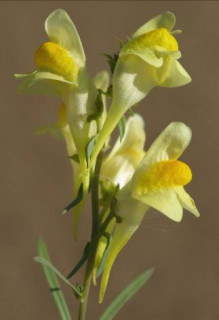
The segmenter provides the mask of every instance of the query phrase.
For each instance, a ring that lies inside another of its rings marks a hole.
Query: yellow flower
[[[121,142],[119,137],[113,148],[107,157],[104,159],[100,175],[102,180],[109,180],[115,185],[119,184],[120,188],[124,187],[132,177],[133,173],[144,155],[145,134],[144,125],[144,120],[140,115],[136,114],[129,118],[126,125],[124,136]]]
[[[85,150],[90,138],[91,133],[96,134],[94,121],[88,121],[89,116],[94,114],[96,110],[95,100],[97,99],[98,91],[94,81],[90,79],[86,71],[86,59],[80,38],[74,25],[67,13],[63,10],[57,9],[48,16],[45,23],[45,29],[49,37],[49,41],[45,42],[39,46],[35,53],[34,60],[37,68],[31,74],[26,74],[16,75],[17,78],[22,78],[23,82],[18,89],[21,92],[27,93],[50,94],[60,96],[66,106],[67,112],[67,119],[76,148],[77,154],[80,160],[81,174],[83,177],[84,195],[87,192],[89,183],[89,171],[87,168],[87,162]],[[99,85],[105,85],[106,79],[106,72],[102,72],[99,78]],[[101,81],[105,82],[100,84]]]
[[[20,74],[14,75],[18,78],[22,78],[24,80],[18,89],[21,93],[34,93],[45,94],[60,95],[62,92],[65,85],[77,86],[78,82],[79,73],[82,72],[85,66],[85,56],[81,41],[76,29],[73,23],[65,11],[60,9],[57,9],[51,13],[45,22],[45,29],[49,38],[49,41],[45,42],[39,46],[35,53],[34,60],[37,69],[28,74]]]
[[[96,156],[115,127],[122,116],[128,109],[136,104],[144,98],[155,86],[168,87],[176,87],[184,85],[190,82],[191,78],[185,70],[177,60],[182,56],[179,49],[178,43],[172,32],[175,22],[175,17],[173,13],[169,12],[165,12],[149,21],[136,31],[128,41],[122,48],[116,65],[112,83],[113,87],[113,94],[112,103],[109,109],[109,113],[103,128],[98,138],[94,151],[92,161]]]
[[[191,137],[191,130],[185,124],[178,122],[173,122],[161,133],[151,146],[137,167],[130,182],[119,192],[117,197],[118,203],[118,215],[122,218],[122,222],[116,225],[112,241],[107,258],[101,282],[99,301],[102,302],[108,282],[111,269],[116,258],[121,250],[133,234],[138,228],[145,214],[150,207],[153,207],[174,221],[181,221],[183,214],[183,208],[192,213],[199,218],[199,213],[193,200],[184,189],[184,185],[188,184],[192,178],[191,170],[187,164],[177,160],[190,143]]]
[[[131,193],[134,198],[156,209],[175,221],[181,221],[183,214],[183,208],[184,208],[192,213],[196,216],[200,216],[192,198],[187,194],[183,187],[192,180],[192,172],[188,165],[176,159],[178,159],[190,142],[192,134],[190,129],[185,124],[178,122],[173,122],[165,129],[152,145],[145,156],[142,160],[133,176],[131,184]]]
[[[144,123],[143,118],[139,115],[135,114],[135,115],[129,118],[126,125],[124,136],[121,142],[119,137],[112,150],[109,154],[104,160],[102,166],[100,174],[100,179],[104,184],[104,186],[107,190],[107,185],[111,186],[112,184],[116,187],[119,183],[120,188],[123,188],[131,179],[136,168],[144,155],[144,148],[145,138]],[[103,254],[106,248],[107,244],[107,240],[105,236],[102,236],[99,241],[93,272],[93,281],[96,285],[96,280],[97,272],[101,262]],[[110,234],[112,233],[115,225],[115,219],[113,219],[107,227],[106,232]],[[109,213],[109,209],[104,216],[103,221]]]
[[[85,127],[83,125],[83,116],[79,113],[71,116],[69,121],[68,109],[63,102],[59,110],[59,120],[54,124],[49,126],[45,126],[40,128],[36,131],[39,134],[43,134],[47,133],[54,137],[59,138],[64,138],[66,145],[68,156],[71,157],[74,155],[78,155],[80,159],[80,155],[85,162],[85,145],[91,137],[96,134],[96,126],[94,121],[89,124]],[[85,176],[84,172],[87,170],[87,163],[82,168],[81,164],[74,161],[75,160],[70,160],[73,170],[74,191],[73,195],[73,199],[77,196],[79,187],[84,180]],[[101,71],[94,77],[93,81],[95,88],[106,92],[108,86],[109,80],[109,76],[107,71]],[[73,208],[73,233],[75,240],[77,237],[77,233],[80,215],[84,206],[86,198],[86,188],[84,191],[84,198],[77,206]],[[69,112],[77,112],[77,108],[73,108],[77,105],[77,100],[74,104],[75,99],[75,95],[78,99],[84,95],[76,95],[72,94],[72,99],[69,99],[68,107],[72,105],[72,109],[71,106]],[[104,95],[103,98],[103,106],[104,110],[100,118],[101,126],[106,116],[106,103]],[[83,99],[78,103],[82,102],[83,106]],[[85,108],[87,105],[85,100],[85,102]],[[88,173],[86,178],[89,178]]]

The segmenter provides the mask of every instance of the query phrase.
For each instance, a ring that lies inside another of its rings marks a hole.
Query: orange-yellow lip
[[[45,68],[56,74],[61,75],[65,77],[71,81],[75,81],[77,77],[78,71],[78,67],[76,63],[73,58],[67,50],[59,44],[54,42],[46,42],[42,44],[41,44],[38,49],[37,49],[34,57],[34,61],[37,67],[40,68]]]

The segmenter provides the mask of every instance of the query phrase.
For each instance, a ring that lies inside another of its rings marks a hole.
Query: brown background
[[[95,289],[89,304],[88,320],[97,320],[101,312],[109,302],[126,284],[143,271],[151,266],[155,267],[155,274],[146,287],[122,310],[117,319],[160,320],[219,320],[219,284],[218,231],[219,227],[218,204],[218,124],[219,108],[218,101],[219,33],[218,29],[219,3],[208,1],[140,1],[56,1],[44,1],[0,2],[1,58],[1,179],[2,183],[0,237],[1,248],[0,311],[0,320],[16,320],[55,320],[59,318],[44,279],[40,266],[33,262],[32,258],[36,253],[36,242],[39,235],[43,236],[47,243],[54,263],[66,274],[77,260],[90,232],[89,218],[88,213],[84,215],[80,230],[81,240],[75,244],[71,237],[71,217],[61,217],[60,210],[71,200],[71,169],[66,158],[64,144],[48,137],[35,137],[32,132],[37,126],[55,122],[59,103],[57,99],[46,97],[20,96],[14,93],[17,83],[11,75],[16,72],[27,72],[33,70],[33,53],[40,43],[47,40],[43,25],[45,19],[52,10],[60,7],[68,11],[78,29],[86,51],[89,71],[93,75],[98,71],[107,67],[106,59],[99,55],[103,52],[114,53],[118,47],[115,37],[124,39],[150,18],[166,10],[173,11],[177,17],[177,28],[184,30],[179,39],[183,55],[182,62],[193,78],[193,82],[188,86],[177,89],[154,89],[137,109],[145,118],[148,137],[147,147],[164,127],[170,122],[176,120],[183,121],[193,129],[193,141],[182,158],[193,168],[194,179],[187,189],[196,201],[201,213],[201,218],[197,219],[186,212],[182,223],[178,224],[151,210],[146,217],[139,230],[120,255],[113,270],[104,305],[97,305],[97,290]],[[66,291],[72,314],[76,314],[77,304],[67,287]],[[81,274],[76,278],[81,281]]]

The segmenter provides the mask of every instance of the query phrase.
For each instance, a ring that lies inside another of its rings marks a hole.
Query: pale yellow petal
[[[178,61],[173,57],[169,55],[165,58],[164,59],[164,64],[162,68],[158,69],[157,68],[157,73],[158,85],[164,87],[177,87],[185,85],[191,82],[191,77]]]
[[[185,190],[183,187],[179,187],[177,188],[176,189],[176,193],[181,204],[183,208],[195,215],[197,217],[201,216],[196,206],[194,201],[190,196]]]
[[[154,50],[153,50],[149,48],[137,49],[139,48],[133,49],[124,47],[120,54],[120,57],[128,55],[135,55],[137,56],[147,63],[151,65],[159,68],[160,67],[163,65],[163,59],[161,56],[159,57],[155,54]]]
[[[85,62],[85,56],[82,44],[80,38],[76,29],[72,21],[68,15],[65,11],[61,9],[57,9],[50,14],[46,20],[45,24],[45,28],[48,35],[51,40],[60,44],[68,50],[80,66],[84,66]]]
[[[64,89],[65,89],[66,85],[72,85],[72,82],[71,82],[67,80],[62,76],[50,72],[44,71],[39,71],[37,70],[31,73],[27,74],[25,74],[15,75],[16,78],[20,79],[24,80],[23,81],[19,86],[17,90],[21,93],[32,94],[43,94],[55,96],[61,96]]]
[[[133,193],[132,196],[162,213],[172,220],[178,222],[180,222],[182,218],[183,214],[183,209],[179,201],[176,193],[174,189],[156,189],[158,190],[153,190],[148,192],[147,194],[140,196],[137,194]]]
[[[123,219],[121,223],[117,224],[115,231],[113,235],[113,239],[110,247],[105,266],[104,271],[101,282],[99,297],[99,302],[102,303],[105,293],[109,279],[111,269],[119,253],[126,244],[131,237],[138,228],[145,214],[149,207],[143,203],[131,198],[130,196],[124,195],[124,199],[118,203],[119,207],[119,215]]]
[[[133,116],[129,117],[126,124],[125,131],[122,141],[118,138],[112,150],[105,160],[105,162],[107,162],[116,155],[120,154],[125,156],[133,152],[133,157],[135,152],[137,154],[142,153],[142,151],[143,151],[146,138],[146,134],[144,128],[145,124],[144,123],[144,119],[138,114],[134,114]]]
[[[127,122],[124,136],[121,142],[119,137],[112,150],[103,162],[101,173],[101,179],[110,179],[115,185],[119,184],[121,188],[131,179],[135,169],[144,155],[144,148],[145,138],[144,123],[143,118],[139,115],[135,114],[135,115],[129,118]]]
[[[145,33],[149,32],[158,28],[165,28],[170,31],[172,30],[175,25],[176,19],[174,14],[170,12],[167,11],[153,18],[138,29],[132,36],[132,38],[135,38],[140,36]]]

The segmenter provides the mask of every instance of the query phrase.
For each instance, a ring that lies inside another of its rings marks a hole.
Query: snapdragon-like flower
[[[124,136],[121,142],[119,137],[114,146],[108,156],[104,159],[101,170],[100,175],[100,180],[104,185],[105,188],[113,186],[116,187],[118,184],[121,189],[130,181],[138,165],[145,154],[144,150],[144,146],[146,137],[144,127],[144,120],[140,115],[136,114],[129,118],[126,125],[125,130]],[[102,259],[103,254],[107,246],[107,238],[104,236],[102,236],[99,241],[98,247],[96,255],[95,262],[93,270],[93,281],[96,285],[96,279],[97,275]],[[106,231],[109,235],[113,232],[115,225],[115,219],[113,219],[107,227]],[[104,214],[103,221],[107,216],[109,214],[109,210]]]
[[[120,188],[124,187],[129,181],[132,177],[134,172],[145,153],[144,150],[144,146],[146,137],[144,127],[144,120],[140,115],[136,114],[130,117],[127,122],[124,135],[122,141],[118,138],[114,146],[108,156],[104,159],[101,171],[100,176],[102,180],[110,180],[115,186],[119,184]]]
[[[36,70],[29,74],[24,74],[16,75],[17,78],[21,78],[24,80],[17,90],[26,93],[51,94],[60,96],[66,105],[68,121],[77,151],[78,156],[80,161],[81,173],[83,177],[83,184],[85,193],[87,192],[89,181],[89,170],[87,170],[87,162],[85,150],[90,138],[91,126],[93,126],[92,121],[88,121],[89,116],[95,114],[96,110],[95,102],[98,94],[98,91],[94,83],[89,77],[86,71],[86,59],[80,38],[74,25],[65,10],[57,9],[49,15],[45,23],[45,29],[49,37],[49,41],[45,42],[39,46],[35,53],[34,60],[36,66]]]
[[[50,136],[65,140],[67,151],[72,167],[73,171],[73,181],[74,189],[73,198],[75,199],[78,193],[79,188],[83,180],[83,175],[80,164],[77,161],[73,160],[73,156],[77,156],[77,150],[76,146],[69,123],[67,111],[67,108],[64,103],[63,103],[59,109],[58,116],[58,121],[54,124],[47,126],[43,126],[36,130],[36,133],[41,134],[49,134]],[[109,84],[109,76],[107,71],[101,71],[94,76],[93,82],[97,90],[106,91]],[[73,235],[76,240],[77,234],[78,226],[80,215],[84,206],[85,202],[85,196],[73,209]],[[101,127],[106,117],[106,99],[104,94],[102,98],[103,108],[102,113],[99,119]],[[96,126],[94,122],[91,122],[89,129],[88,137],[90,138],[96,134]]]
[[[42,43],[35,52],[34,61],[37,68],[32,73],[26,74],[17,74],[15,76],[24,80],[18,89],[20,92],[29,93],[61,95],[63,88],[63,84],[72,86],[77,86],[79,74],[84,67],[86,59],[79,35],[73,23],[65,11],[58,8],[49,15],[45,22],[45,29],[49,38],[49,41]]]
[[[113,94],[112,101],[106,121],[97,141],[93,156],[93,161],[101,149],[106,139],[111,133],[124,113],[131,107],[143,99],[155,86],[168,87],[176,87],[184,85],[190,82],[191,78],[178,61],[181,56],[178,43],[172,31],[175,24],[175,17],[173,13],[169,12],[165,12],[151,20],[138,29],[121,49],[114,73],[113,78]]]
[[[192,213],[199,218],[199,213],[193,200],[184,189],[184,186],[190,182],[192,178],[192,172],[188,165],[178,160],[180,156],[190,143],[191,139],[191,130],[185,124],[178,122],[173,122],[161,133],[151,146],[137,167],[135,172],[131,180],[117,195],[118,203],[118,214],[121,218],[122,222],[116,225],[112,241],[107,258],[101,283],[99,301],[102,302],[104,296],[112,266],[118,254],[133,234],[138,228],[145,214],[150,207],[153,207],[174,221],[181,221],[183,214],[183,208]]]

